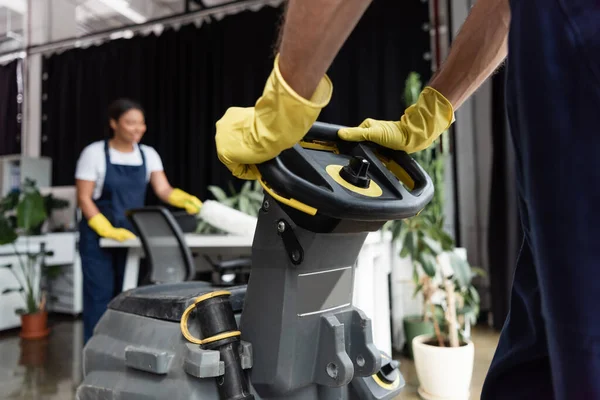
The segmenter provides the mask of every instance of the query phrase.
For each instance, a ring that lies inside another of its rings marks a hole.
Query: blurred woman
[[[183,208],[190,214],[197,214],[202,204],[199,199],[180,190],[171,187],[163,170],[161,158],[152,147],[139,144],[146,130],[144,112],[140,105],[128,99],[120,99],[113,102],[108,108],[108,122],[110,138],[89,144],[81,153],[75,173],[78,203],[83,215],[79,228],[80,232],[80,250],[83,274],[83,318],[85,342],[92,336],[94,327],[107,308],[108,304],[122,289],[127,249],[101,248],[99,242],[101,237],[122,241],[135,238],[132,227],[125,214],[126,210],[143,207],[149,182],[159,199],[176,207]]]

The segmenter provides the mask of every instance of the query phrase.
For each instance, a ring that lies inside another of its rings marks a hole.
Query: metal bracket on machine
[[[186,373],[198,378],[214,378],[224,374],[224,362],[220,360],[220,353],[216,350],[205,350],[194,344],[186,343],[187,348],[184,363],[184,369]],[[252,346],[249,342],[240,341],[240,355],[242,370],[251,369],[253,364],[253,359]]]
[[[282,238],[284,246],[292,263],[295,265],[301,264],[304,258],[304,251],[297,238],[295,234],[291,225],[287,221],[283,220],[278,221],[277,228],[279,234]]]
[[[326,386],[337,387],[347,384],[355,377],[367,377],[376,373],[381,367],[382,361],[380,352],[373,343],[370,320],[361,310],[351,309],[332,314],[328,314],[321,317],[321,325],[319,341],[319,355],[314,382]]]

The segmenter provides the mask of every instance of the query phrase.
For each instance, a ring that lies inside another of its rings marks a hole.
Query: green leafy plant
[[[444,176],[445,154],[443,150],[448,148],[445,142],[447,136],[445,132],[433,145],[424,150],[411,155],[431,177],[435,190],[432,200],[418,216],[404,220],[391,222],[388,226],[401,248],[400,257],[409,257],[413,266],[413,280],[416,287],[414,295],[423,294],[423,319],[433,323],[438,345],[445,346],[447,342],[452,346],[458,346],[460,341],[466,339],[466,324],[474,324],[479,313],[480,298],[472,279],[483,271],[471,267],[468,261],[458,255],[454,239],[445,231],[444,200]],[[407,105],[415,104],[422,88],[419,74],[412,73],[407,77],[404,96]]]
[[[15,270],[15,266],[11,264],[1,266],[10,270],[20,286],[6,289],[1,294],[19,292],[23,298],[24,307],[16,310],[17,314],[34,314],[45,309],[45,293],[39,287],[40,269],[36,268],[39,259],[49,253],[42,251],[33,252],[29,251],[23,252],[19,251],[15,243],[20,235],[29,235],[40,227],[47,218],[46,204],[36,185],[35,181],[27,180],[19,190],[13,191],[0,200],[0,245],[12,244],[16,256],[19,262],[20,274]]]
[[[247,181],[242,184],[240,191],[236,191],[235,187],[230,183],[228,188],[229,194],[218,186],[209,186],[208,188],[216,201],[252,216],[257,216],[263,200],[263,191],[262,187],[258,181]],[[217,234],[224,233],[201,219],[198,224],[197,233],[202,234]]]
[[[413,280],[416,286],[414,297],[419,293],[423,293],[423,320],[433,322],[439,346],[443,346],[447,340],[454,346],[458,345],[458,337],[463,341],[468,337],[465,326],[475,324],[479,311],[480,297],[473,283],[473,277],[485,274],[481,269],[471,267],[467,260],[463,259],[457,252],[454,241],[443,229],[443,219],[428,213],[423,213],[417,217],[405,220],[398,239],[401,246],[400,257],[409,257],[413,265]]]
[[[54,210],[58,210],[66,208],[70,205],[70,202],[67,200],[55,197],[54,197],[52,193],[43,196],[44,202],[44,206],[46,213],[47,217],[49,218]],[[43,225],[45,221],[33,228],[31,234],[41,234]]]

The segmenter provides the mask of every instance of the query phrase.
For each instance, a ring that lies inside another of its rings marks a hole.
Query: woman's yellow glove
[[[330,101],[333,89],[332,84],[327,76],[323,77],[311,99],[307,100],[296,93],[284,80],[279,72],[278,55],[275,60],[273,71],[267,81],[262,95],[257,101],[254,107],[245,108],[235,107],[229,108],[224,115],[216,124],[216,135],[215,139],[218,156],[221,162],[225,164],[234,176],[242,179],[253,180],[258,178],[251,166],[273,159],[281,152],[292,147],[302,139],[317,119],[321,111]]]
[[[202,203],[198,198],[187,193],[179,189],[174,188],[168,198],[168,203],[176,207],[184,209],[190,214],[194,215],[199,213]]]
[[[452,104],[438,91],[430,87],[425,87],[421,93],[416,103],[407,108],[399,121],[382,121],[371,119],[364,120],[359,127],[339,129],[338,136],[342,139],[348,141],[370,141],[394,150],[401,150],[411,153],[423,150],[431,145],[443,132],[447,130],[454,121],[454,113]]]
[[[108,220],[103,214],[99,213],[93,217],[89,219],[88,224],[92,230],[94,230],[98,235],[102,237],[116,240],[122,242],[127,240],[136,238],[135,234],[128,230],[123,228],[115,228]]]

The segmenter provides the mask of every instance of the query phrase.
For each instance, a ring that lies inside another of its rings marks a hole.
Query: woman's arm
[[[154,171],[151,173],[150,182],[153,189],[156,195],[159,199],[165,203],[170,203],[169,199],[172,192],[173,192],[173,188],[170,184],[167,178],[165,173],[161,170],[162,171]]]
[[[202,203],[198,198],[187,193],[177,188],[173,188],[170,184],[164,172],[161,170],[152,172],[150,180],[155,193],[163,202],[179,208],[185,209],[190,214],[197,214],[200,210]]]
[[[78,205],[82,212],[84,217],[89,221],[89,220],[100,212],[96,206],[94,202],[92,197],[95,186],[95,182],[91,181],[76,179],[76,185],[77,199]]]
[[[102,214],[96,206],[92,198],[95,182],[86,180],[76,179],[76,185],[78,205],[87,221],[90,228],[96,232],[101,237],[105,237],[119,241],[123,241],[135,238],[135,234],[123,228],[117,228],[113,227],[107,218]]]

